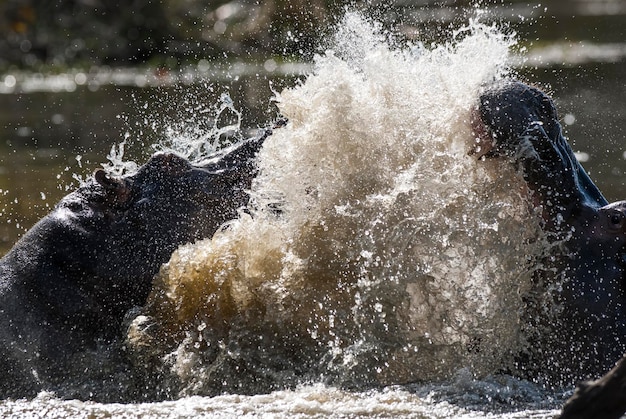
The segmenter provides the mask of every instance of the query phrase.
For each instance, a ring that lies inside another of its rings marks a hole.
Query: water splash
[[[152,153],[164,152],[177,154],[193,163],[198,164],[211,157],[218,151],[235,143],[242,139],[242,115],[227,92],[223,92],[215,105],[208,105],[190,94],[186,95],[184,102],[180,104],[175,121],[163,116],[161,111],[155,109],[167,102],[166,108],[171,111],[172,107],[169,96],[155,99],[156,107],[146,102],[141,106],[137,106],[141,111],[142,124],[139,129],[132,129],[124,135],[124,141],[113,145],[107,157],[108,162],[103,164],[103,168],[115,176],[133,175],[140,167],[133,158],[137,152],[134,148],[147,149]],[[212,93],[213,87],[205,83],[200,87]],[[145,137],[150,138],[152,143],[147,147]],[[120,116],[127,120],[129,116]],[[182,116],[188,114],[187,118]]]
[[[181,247],[161,270],[146,307],[130,326],[127,344],[138,365],[155,365],[163,385],[175,394],[214,394],[223,391],[252,392],[266,391],[307,380],[323,380],[348,386],[394,384],[447,378],[463,367],[480,376],[505,368],[524,343],[521,315],[523,308],[522,295],[529,289],[533,268],[530,259],[544,250],[540,228],[526,206],[527,188],[519,175],[504,161],[478,161],[467,154],[474,140],[469,122],[482,85],[508,74],[507,59],[513,40],[495,28],[474,21],[454,34],[452,42],[430,48],[417,44],[399,46],[375,24],[356,13],[347,13],[337,32],[332,48],[316,57],[314,71],[302,83],[277,95],[278,108],[290,122],[267,139],[259,157],[260,174],[252,188],[253,207],[208,240]]]
[[[242,117],[241,112],[237,109],[228,93],[222,93],[218,103],[212,107],[208,107],[204,104],[188,104],[195,118],[181,123],[168,123],[164,130],[165,134],[164,140],[151,146],[157,152],[173,152],[193,162],[198,162],[209,157],[222,147],[229,145],[240,139]],[[210,122],[208,127],[200,126],[197,122],[197,118],[207,118]]]
[[[136,162],[124,160],[124,155],[126,143],[126,139],[120,143],[113,145],[107,157],[110,163],[103,165],[104,169],[113,175],[119,176],[127,174],[132,174],[136,172],[139,166]]]

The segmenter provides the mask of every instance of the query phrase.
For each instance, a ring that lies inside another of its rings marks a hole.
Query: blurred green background
[[[0,7],[0,32],[0,64],[4,69],[12,67],[38,69],[44,66],[136,65],[143,64],[175,66],[181,63],[206,58],[242,57],[253,58],[270,54],[307,56],[313,49],[319,36],[319,29],[343,7],[343,3],[318,0],[221,1],[175,0],[154,1],[146,0],[112,1],[96,0],[39,1],[34,0],[5,0]]]
[[[437,41],[447,34],[446,27],[465,18],[477,7],[490,11],[487,18],[507,22],[518,32],[521,43],[546,44],[557,40],[607,42],[625,42],[624,0],[550,0],[542,2],[508,0],[492,1],[431,0],[355,1],[304,0],[237,0],[233,1],[171,0],[154,1],[146,0],[3,0],[0,4],[0,70],[24,68],[36,71],[102,65],[119,66],[144,64],[173,67],[203,59],[262,59],[271,56],[309,60],[324,34],[346,8],[359,9],[408,38]]]

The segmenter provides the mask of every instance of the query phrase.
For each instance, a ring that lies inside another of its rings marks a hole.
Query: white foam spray
[[[324,379],[348,385],[392,384],[448,378],[462,367],[482,376],[504,368],[524,342],[521,323],[522,297],[530,285],[533,256],[542,251],[541,233],[536,218],[528,213],[525,184],[505,161],[480,161],[468,154],[474,140],[469,120],[483,84],[507,75],[508,52],[513,41],[496,28],[474,22],[454,33],[451,42],[429,48],[416,44],[397,47],[379,27],[356,13],[347,13],[330,48],[316,58],[314,71],[303,82],[277,95],[278,108],[290,122],[267,139],[259,156],[260,174],[252,188],[253,207],[210,239],[180,248],[162,270],[143,314],[135,319],[129,331],[129,345],[141,362],[158,362],[179,381],[183,394],[267,390],[303,379]]]

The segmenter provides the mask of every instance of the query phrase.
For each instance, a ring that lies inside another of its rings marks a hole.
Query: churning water
[[[471,127],[472,110],[485,83],[508,76],[507,63],[513,40],[496,28],[475,22],[455,32],[450,43],[435,45],[400,45],[360,14],[347,13],[328,50],[316,58],[313,72],[296,86],[276,93],[277,106],[288,122],[267,139],[259,157],[260,175],[251,189],[252,205],[210,239],[180,247],[159,273],[146,306],[131,320],[127,339],[128,351],[138,369],[145,369],[158,393],[177,400],[133,405],[62,401],[45,392],[33,401],[1,402],[0,411],[5,415],[158,417],[213,416],[233,417],[265,415],[304,417],[326,416],[425,417],[552,417],[564,395],[500,372],[512,368],[513,357],[526,345],[522,298],[531,286],[531,278],[547,245],[528,202],[525,184],[509,163],[495,159],[482,161],[469,153],[476,146]],[[183,135],[177,148],[201,160],[203,152],[191,153]]]

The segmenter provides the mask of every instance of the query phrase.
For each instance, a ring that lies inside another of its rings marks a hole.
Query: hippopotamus
[[[626,200],[609,204],[577,160],[563,133],[553,101],[540,89],[515,81],[503,81],[487,87],[480,96],[474,125],[480,158],[506,158],[519,169],[529,189],[533,206],[551,244],[543,260],[538,261],[533,294],[526,297],[526,319],[534,332],[528,336],[528,349],[519,357],[516,367],[524,375],[549,385],[569,385],[581,379],[598,375],[610,369],[626,350]]]
[[[559,419],[594,419],[598,418],[607,419],[618,419],[622,417],[626,411],[626,400],[624,397],[624,390],[626,387],[626,355],[616,365],[612,370],[598,380],[580,383],[571,397],[567,400],[562,409]]]
[[[255,175],[255,156],[271,130],[264,130],[262,134],[225,149],[194,165],[173,153],[157,153],[134,174],[116,177],[101,168],[76,190],[63,198],[52,211],[29,230],[0,261],[0,395],[12,397],[30,396],[43,389],[56,389],[96,366],[80,364],[89,353],[122,339],[122,321],[129,309],[144,304],[150,290],[153,277],[179,245],[212,236],[224,223],[237,217],[239,210],[247,204],[249,197],[247,192]]]

